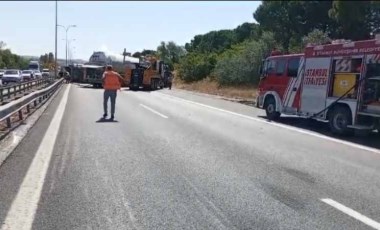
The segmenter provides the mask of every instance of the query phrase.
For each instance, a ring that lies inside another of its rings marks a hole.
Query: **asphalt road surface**
[[[377,135],[364,138],[356,137],[345,140],[327,136],[326,125],[322,123],[305,124],[302,119],[284,118],[279,123],[268,122],[262,117],[263,111],[244,105],[176,90],[164,90],[152,92],[133,92],[126,90],[118,93],[115,122],[106,122],[99,120],[102,115],[102,90],[73,84],[65,85],[21,143],[0,168],[0,229],[218,229],[380,229],[380,146]]]

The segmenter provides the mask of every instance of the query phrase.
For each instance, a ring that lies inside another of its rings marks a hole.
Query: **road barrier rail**
[[[31,106],[33,103],[33,108],[37,108],[38,105],[46,102],[56,91],[63,83],[63,79],[58,80],[51,78],[48,86],[44,88],[37,91],[31,93],[25,96],[10,102],[0,107],[0,124],[6,122],[6,127],[8,130],[12,130],[12,122],[11,118],[18,115],[18,121],[24,121],[24,115],[28,116],[31,112]],[[23,112],[26,108],[25,115]],[[48,81],[44,81],[45,83]]]
[[[0,105],[8,103],[13,100],[18,99],[28,94],[33,90],[42,88],[47,86],[55,79],[51,77],[47,77],[49,78],[38,79],[7,86],[0,87]]]

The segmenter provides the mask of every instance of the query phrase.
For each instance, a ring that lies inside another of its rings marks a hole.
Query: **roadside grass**
[[[230,86],[220,86],[217,82],[212,80],[208,78],[196,82],[190,83],[186,83],[177,78],[173,79],[173,87],[179,89],[198,92],[203,93],[220,96],[229,99],[236,101],[243,102],[254,102],[256,98],[256,86],[252,85]]]

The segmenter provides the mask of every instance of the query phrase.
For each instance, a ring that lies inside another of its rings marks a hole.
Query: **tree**
[[[371,11],[371,1],[338,1],[334,0],[332,6],[329,12],[329,16],[333,19],[339,24],[340,34],[338,34],[344,38],[354,40],[367,39],[370,37],[371,30],[369,22],[370,18],[369,16]]]
[[[178,68],[178,74],[180,78],[186,82],[191,82],[200,80],[205,78],[210,75],[215,66],[216,62],[216,55],[214,54],[204,54],[192,52],[188,54],[182,59],[181,58],[180,64]]]
[[[52,52],[49,52],[48,57],[48,63],[54,63],[55,62],[54,55]]]
[[[166,43],[162,41],[160,45],[157,48],[157,53],[160,59],[167,63],[172,69],[174,65],[174,64],[178,63],[182,57],[186,54],[184,47],[180,46],[178,46],[175,42],[171,41],[170,41]]]
[[[40,62],[44,64],[49,62],[49,58],[47,53],[43,54],[45,55],[41,55],[39,61],[40,59]]]
[[[372,36],[373,35],[380,32],[380,2],[378,1],[371,1],[371,7],[370,12],[367,16],[368,21],[370,28]]]
[[[224,85],[254,84],[258,84],[259,78],[258,71],[262,61],[262,59],[266,57],[274,47],[279,47],[274,38],[273,33],[268,32],[264,32],[259,40],[248,40],[233,47],[225,52],[220,57],[217,63],[213,72],[219,84]]]
[[[331,40],[327,34],[327,33],[324,32],[320,30],[316,29],[313,30],[313,31],[308,34],[308,35],[303,38],[303,44],[304,46],[308,44],[317,45],[327,44],[327,43],[331,42]]]
[[[198,35],[194,37],[195,38],[190,41],[192,42],[185,44],[185,49],[189,52],[209,53],[214,52],[220,53],[229,48],[234,44],[238,43],[237,42],[236,36],[233,30],[220,30],[218,31],[212,31],[203,35]]]
[[[161,60],[166,61],[168,61],[170,59],[169,56],[169,52],[167,48],[167,44],[163,41],[162,40],[160,44],[157,48],[157,53]]]
[[[12,53],[10,49],[3,49],[5,48],[5,44],[4,42],[0,42],[0,68],[22,68],[20,69],[26,68],[28,64],[28,60],[17,55]]]
[[[326,32],[330,35],[335,35],[336,31],[336,24],[333,19],[330,18],[328,12],[332,5],[332,1],[264,1],[256,10],[253,15],[255,19],[260,25],[262,29],[270,31],[274,33],[275,39],[281,43],[285,51],[288,51],[291,46],[295,44],[299,44],[302,42],[302,38],[312,31],[314,29],[319,29]]]
[[[156,51],[152,50],[146,50],[144,49],[141,53],[142,56],[151,55],[156,55]]]
[[[139,58],[142,56],[141,52],[135,52],[132,56],[132,57]]]
[[[260,35],[259,25],[254,23],[244,23],[235,28],[234,31],[236,35],[236,39],[237,43],[243,42],[244,40],[249,39],[258,39]]]

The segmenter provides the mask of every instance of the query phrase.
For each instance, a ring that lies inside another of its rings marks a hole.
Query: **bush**
[[[218,82],[222,85],[256,84],[258,83],[259,79],[259,68],[261,64],[263,58],[267,56],[274,47],[278,47],[271,33],[264,33],[259,41],[247,41],[236,46],[222,54],[218,60],[215,68],[214,73]]]
[[[178,69],[178,75],[180,79],[186,82],[191,82],[200,80],[205,78],[210,75],[216,63],[216,55],[214,54],[204,54],[194,53],[190,53],[183,58],[182,58],[179,64]]]
[[[305,46],[308,44],[314,45],[318,45],[327,44],[331,42],[331,40],[328,35],[327,33],[317,29],[315,29],[308,34],[308,35],[303,37],[303,46]]]

